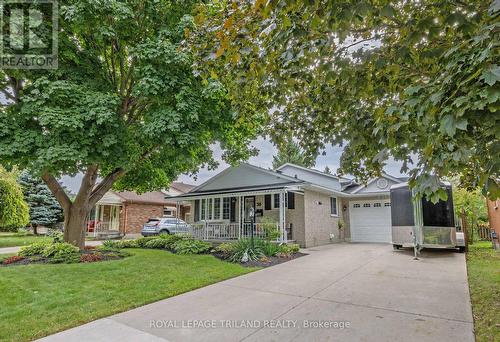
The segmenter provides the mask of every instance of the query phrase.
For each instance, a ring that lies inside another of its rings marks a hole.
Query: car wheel
[[[393,244],[393,250],[399,250],[402,246],[401,245]]]
[[[167,230],[165,229],[163,230],[162,230],[158,233],[161,234],[169,234],[171,233]]]
[[[464,253],[465,251],[465,246],[460,246],[458,250],[460,253]]]

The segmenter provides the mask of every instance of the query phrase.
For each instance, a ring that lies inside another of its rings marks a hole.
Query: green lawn
[[[6,247],[21,246],[30,244],[34,242],[43,241],[49,241],[52,239],[49,237],[43,236],[27,235],[23,236],[19,236],[14,233],[0,233],[0,248]]]
[[[500,341],[500,252],[491,249],[491,242],[477,242],[470,246],[467,256],[467,264],[469,284],[473,311],[476,339],[478,342],[487,341]]]
[[[127,249],[134,255],[122,260],[82,264],[36,265],[5,267],[0,268],[0,340],[10,341],[31,340],[113,314],[201,287],[256,270],[221,261],[210,255],[177,255],[161,250]]]

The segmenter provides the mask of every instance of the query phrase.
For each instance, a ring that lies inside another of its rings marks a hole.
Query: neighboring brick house
[[[497,234],[493,235],[497,237],[493,239],[493,243],[496,249],[500,249],[500,198],[494,201],[488,200],[487,199],[488,211],[489,221],[491,229]]]
[[[87,224],[87,231],[89,235],[124,236],[122,235],[140,234],[143,224],[147,222],[149,218],[167,216],[176,216],[179,208],[179,218],[184,219],[189,216],[190,211],[190,207],[189,203],[180,203],[177,208],[177,202],[168,200],[168,197],[182,194],[193,188],[193,186],[175,181],[167,191],[153,191],[140,194],[130,191],[111,191],[107,192],[92,211]]]

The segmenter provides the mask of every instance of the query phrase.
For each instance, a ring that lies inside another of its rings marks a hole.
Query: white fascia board
[[[323,193],[330,194],[337,196],[343,197],[347,197],[351,196],[347,193],[335,190],[325,187],[309,183],[303,186],[304,189],[308,189],[316,191]]]
[[[287,166],[293,167],[299,169],[310,172],[322,175],[323,176],[333,178],[340,181],[341,179],[348,180],[347,178],[341,178],[337,176],[330,174],[325,173],[321,171],[304,167],[302,166],[296,165],[292,163],[285,163],[276,169],[277,171]]]

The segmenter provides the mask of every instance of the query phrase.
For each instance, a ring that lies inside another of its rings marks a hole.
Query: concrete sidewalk
[[[305,250],[309,255],[280,265],[222,282],[74,328],[42,339],[46,341],[308,341],[474,341],[472,317],[466,273],[464,254],[448,251],[425,252],[421,260],[414,261],[410,251],[392,251],[391,245],[361,244],[337,244]]]
[[[0,254],[5,254],[18,253],[21,248],[21,246],[16,246],[18,247],[8,247],[0,248]],[[86,244],[88,246],[97,246],[102,244],[102,241],[86,241],[85,245]]]

